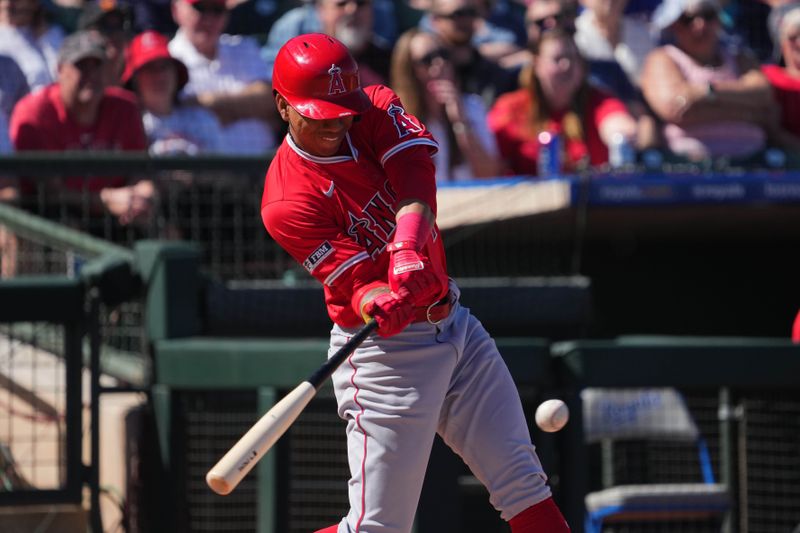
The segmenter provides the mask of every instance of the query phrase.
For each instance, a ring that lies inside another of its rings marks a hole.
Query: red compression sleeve
[[[509,522],[512,533],[569,533],[570,529],[565,519],[551,497],[528,508],[512,518]]]
[[[389,250],[412,249],[416,251],[420,251],[430,237],[431,231],[431,224],[423,214],[414,212],[403,214],[398,220],[392,245],[390,245]]]

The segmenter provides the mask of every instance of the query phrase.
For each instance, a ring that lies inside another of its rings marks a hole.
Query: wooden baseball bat
[[[377,326],[377,322],[371,318],[357,333],[306,380],[301,383],[264,414],[209,471],[206,476],[206,482],[213,491],[221,495],[226,495],[233,491],[244,477],[290,427],[308,404],[322,385],[344,361],[366,338]]]

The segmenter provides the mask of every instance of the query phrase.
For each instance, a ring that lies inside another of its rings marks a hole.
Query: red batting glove
[[[439,299],[444,291],[442,280],[430,267],[426,260],[420,253],[413,249],[405,246],[406,242],[394,242],[387,247],[391,255],[388,276],[390,290],[404,296],[408,294],[411,301],[417,306],[427,305]]]
[[[406,299],[402,298],[393,292],[383,293],[364,305],[364,314],[374,317],[378,324],[377,333],[383,337],[391,337],[403,331],[412,321],[414,314],[413,305]]]

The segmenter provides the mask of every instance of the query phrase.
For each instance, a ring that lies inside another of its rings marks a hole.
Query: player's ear
[[[287,100],[281,95],[277,91],[273,91],[276,106],[281,117],[285,122],[289,122],[289,118],[288,111],[289,104]]]

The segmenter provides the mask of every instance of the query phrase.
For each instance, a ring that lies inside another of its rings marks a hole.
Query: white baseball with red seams
[[[538,427],[546,432],[556,432],[560,430],[565,426],[569,419],[569,411],[567,406],[561,399],[551,399],[545,401],[538,406],[535,415],[535,420]]]

